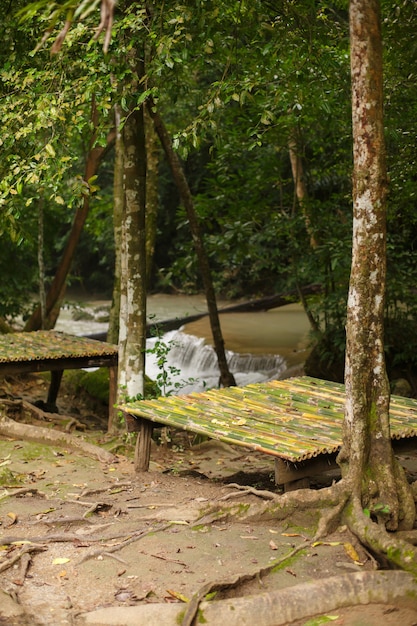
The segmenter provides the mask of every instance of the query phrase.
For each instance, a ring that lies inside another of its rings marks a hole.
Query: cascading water
[[[168,383],[164,393],[183,394],[219,386],[219,372],[216,354],[212,346],[206,344],[204,339],[177,330],[168,332],[160,339],[149,339],[147,343],[148,351],[146,358],[146,373],[152,379],[156,379],[161,370],[158,364],[158,350],[155,346],[157,341],[162,342],[166,356],[166,361],[163,366],[167,374]],[[278,378],[286,369],[286,361],[281,355],[265,355],[241,354],[226,350],[226,356],[230,370],[234,374],[236,383],[240,386],[255,382],[260,382]]]
[[[226,350],[226,355],[230,368],[239,386],[293,375],[293,369],[303,363],[307,355],[309,324],[302,307],[295,303],[269,311],[248,313],[229,313],[221,315],[222,333],[226,345],[234,350]],[[188,324],[182,329],[169,332],[158,339],[149,339],[147,343],[146,372],[150,378],[155,379],[161,371],[157,364],[158,358],[155,342],[160,341],[167,347],[165,367],[168,383],[165,393],[189,393],[194,390],[199,391],[219,385],[219,373],[216,354],[210,344],[211,332],[208,317],[204,317],[197,321]],[[56,329],[78,335],[88,335],[106,332],[108,324],[101,319],[104,308],[109,309],[110,301],[92,301],[79,303],[68,303],[61,311]],[[149,295],[147,306],[151,321],[180,318],[204,312],[206,308],[203,296]],[[80,309],[87,314],[83,319],[74,319],[74,312]]]

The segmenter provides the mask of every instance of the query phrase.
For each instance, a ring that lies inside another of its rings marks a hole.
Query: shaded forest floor
[[[317,519],[310,513],[300,513],[285,522],[204,521],[202,517],[211,504],[232,500],[244,504],[258,499],[255,494],[239,492],[232,483],[276,491],[273,481],[273,461],[266,456],[211,441],[200,442],[182,433],[160,432],[166,443],[153,447],[150,473],[135,474],[133,467],[133,443],[123,434],[113,439],[105,434],[106,407],[78,390],[65,377],[59,399],[60,415],[69,417],[49,426],[62,429],[75,427],[88,440],[116,453],[116,462],[108,464],[61,449],[23,441],[0,438],[0,623],[16,624],[141,624],[139,617],[130,618],[133,607],[174,604],[179,607],[209,581],[238,580],[246,574],[254,577],[217,594],[215,600],[259,594],[345,574],[376,569],[377,564],[343,527],[318,545],[312,541]],[[336,608],[312,623],[391,625],[411,626],[417,623],[417,610],[392,605],[377,604],[343,608]],[[45,377],[30,375],[24,378],[0,380],[0,396],[34,401],[45,397],[47,385]],[[417,454],[403,460],[415,480]],[[292,624],[309,624],[309,599],[305,597],[305,616]],[[330,475],[320,479],[327,484],[335,477]],[[261,571],[275,564],[275,568],[267,574]]]

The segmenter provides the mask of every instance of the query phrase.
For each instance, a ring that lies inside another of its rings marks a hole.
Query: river
[[[308,354],[308,340],[309,326],[307,318],[301,306],[296,303],[263,312],[249,313],[229,313],[219,314],[229,366],[239,385],[285,377],[299,370]],[[211,335],[208,317],[206,316],[175,331],[170,331],[159,338],[168,349],[166,369],[170,383],[167,391],[185,393],[218,385],[219,375],[214,351],[211,346]],[[79,335],[107,332],[107,323],[104,319],[110,305],[110,301],[78,296],[76,300],[70,300],[62,310],[55,329]],[[186,317],[207,311],[205,299],[202,295],[193,296],[158,294],[147,297],[147,319],[152,322]],[[146,360],[146,372],[152,378],[156,378],[158,371],[157,363],[158,355],[155,351],[155,339],[149,339]],[[232,302],[218,301],[219,309]],[[78,310],[80,319],[74,319],[74,313]]]

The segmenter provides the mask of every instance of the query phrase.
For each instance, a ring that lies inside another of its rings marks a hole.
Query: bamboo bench
[[[111,426],[115,410],[117,387],[118,347],[111,344],[55,331],[37,331],[35,332],[25,332],[0,334],[0,375],[12,375],[27,373],[47,371],[51,371],[51,379],[46,402],[47,407],[55,406],[64,369],[80,369],[94,367],[109,367],[109,428]]]
[[[342,429],[344,416],[345,392],[343,385],[307,377],[302,377],[278,381],[252,384],[244,387],[232,387],[181,396],[174,396],[131,402],[118,407],[125,413],[128,432],[140,431],[135,465],[144,472],[149,469],[152,429],[155,424],[169,426],[204,435],[231,444],[259,451],[273,456],[275,460],[275,482],[287,489],[299,488],[307,478],[337,466],[335,460],[342,443]],[[390,408],[392,441],[408,440],[417,436],[417,401],[393,395]]]

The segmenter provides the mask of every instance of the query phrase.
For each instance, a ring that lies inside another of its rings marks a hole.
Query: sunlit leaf
[[[45,145],[45,149],[48,154],[52,157],[55,157],[56,155],[55,149],[53,147],[50,143],[48,143]]]
[[[334,621],[340,618],[338,617],[340,616],[332,615],[321,615],[323,616],[316,617],[309,620],[302,625],[305,626],[319,626],[326,623]]]
[[[56,557],[58,558],[53,559],[52,563],[54,564],[52,565],[60,565],[68,563],[70,560],[69,558],[61,557]]]
[[[173,597],[181,601],[181,602],[188,603],[190,599],[181,593],[174,590],[167,589],[167,593],[171,595]]]
[[[346,554],[355,562],[355,563],[360,564],[360,558],[356,550],[352,544],[348,542],[343,543]]]
[[[11,520],[8,525],[10,526],[11,525],[17,522],[18,517],[16,513],[12,512],[8,512],[7,515],[7,517]]]

